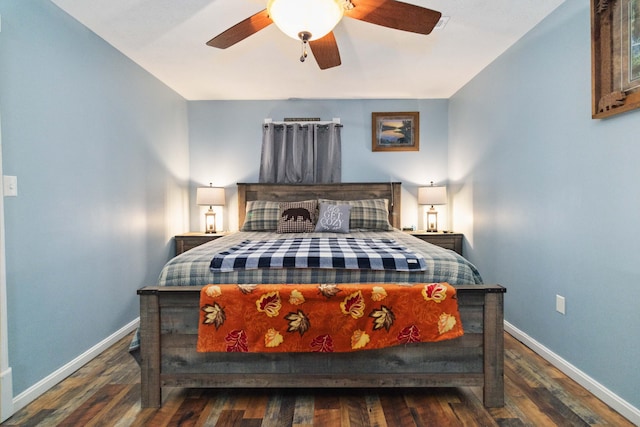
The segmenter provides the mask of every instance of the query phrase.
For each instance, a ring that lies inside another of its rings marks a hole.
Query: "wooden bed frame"
[[[465,332],[464,336],[453,340],[347,353],[196,353],[200,286],[166,287],[151,286],[140,289],[141,407],[160,407],[162,403],[161,387],[273,388],[414,387],[445,387],[482,386],[485,407],[499,407],[504,405],[503,356],[503,287],[498,285],[456,285],[461,317]],[[344,199],[385,198],[390,200],[390,223],[400,229],[400,183],[343,183],[314,185],[238,184],[238,192],[240,224],[244,222],[245,205],[248,200],[266,200],[289,201],[319,198]]]

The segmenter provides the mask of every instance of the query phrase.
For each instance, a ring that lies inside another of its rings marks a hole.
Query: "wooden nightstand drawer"
[[[460,233],[450,233],[434,232],[436,233],[428,232],[415,231],[410,233],[410,234],[420,239],[441,247],[452,250],[462,255],[462,239],[463,235]]]
[[[195,232],[191,232],[175,236],[175,247],[176,255],[180,254],[205,243],[219,238],[225,235],[225,233],[221,233],[211,234]]]

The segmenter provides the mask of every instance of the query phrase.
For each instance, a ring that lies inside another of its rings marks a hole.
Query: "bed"
[[[304,283],[391,282],[395,283],[430,282],[428,273],[363,271],[361,275],[327,269],[304,269],[302,277],[287,269],[285,277],[293,281],[285,281],[272,269],[212,273],[205,261],[224,248],[257,235],[251,231],[236,233],[220,238],[175,257],[163,269],[158,285],[139,288],[140,306],[140,324],[137,341],[141,371],[141,407],[161,407],[163,387],[248,388],[313,388],[440,387],[475,386],[483,388],[483,402],[486,407],[501,407],[504,403],[503,360],[503,304],[504,286],[483,284],[474,266],[468,273],[457,272],[452,280],[447,279],[456,289],[460,316],[464,329],[464,335],[455,339],[430,343],[419,343],[380,349],[341,353],[228,353],[220,352],[198,353],[196,349],[199,320],[199,300],[201,287],[211,283]],[[389,223],[396,229],[379,232],[380,237],[390,236],[427,254],[430,265],[429,271],[440,271],[440,259],[458,263],[466,261],[452,251],[442,249],[400,231],[401,183],[351,183],[304,185],[260,184],[238,184],[239,224],[244,224],[247,204],[253,201],[297,201],[313,199],[349,200],[382,199],[387,201]]]

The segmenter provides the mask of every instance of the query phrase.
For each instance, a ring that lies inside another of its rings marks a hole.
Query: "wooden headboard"
[[[401,228],[401,182],[387,182],[385,183],[345,183],[323,184],[274,184],[252,183],[238,183],[238,201],[239,227],[244,224],[247,202],[257,200],[280,201],[297,201],[322,198],[336,200],[389,199],[389,221],[394,228]]]

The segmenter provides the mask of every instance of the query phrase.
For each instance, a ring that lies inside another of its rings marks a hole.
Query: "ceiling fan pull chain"
[[[307,57],[307,48],[306,50],[307,43],[306,41],[302,41],[302,53],[300,57],[300,62],[305,62],[305,60]]]
[[[299,33],[298,34],[298,35],[302,42],[302,53],[300,58],[300,62],[304,62],[308,55],[307,54],[307,47],[308,41],[311,37],[312,36],[310,32],[304,31]]]

